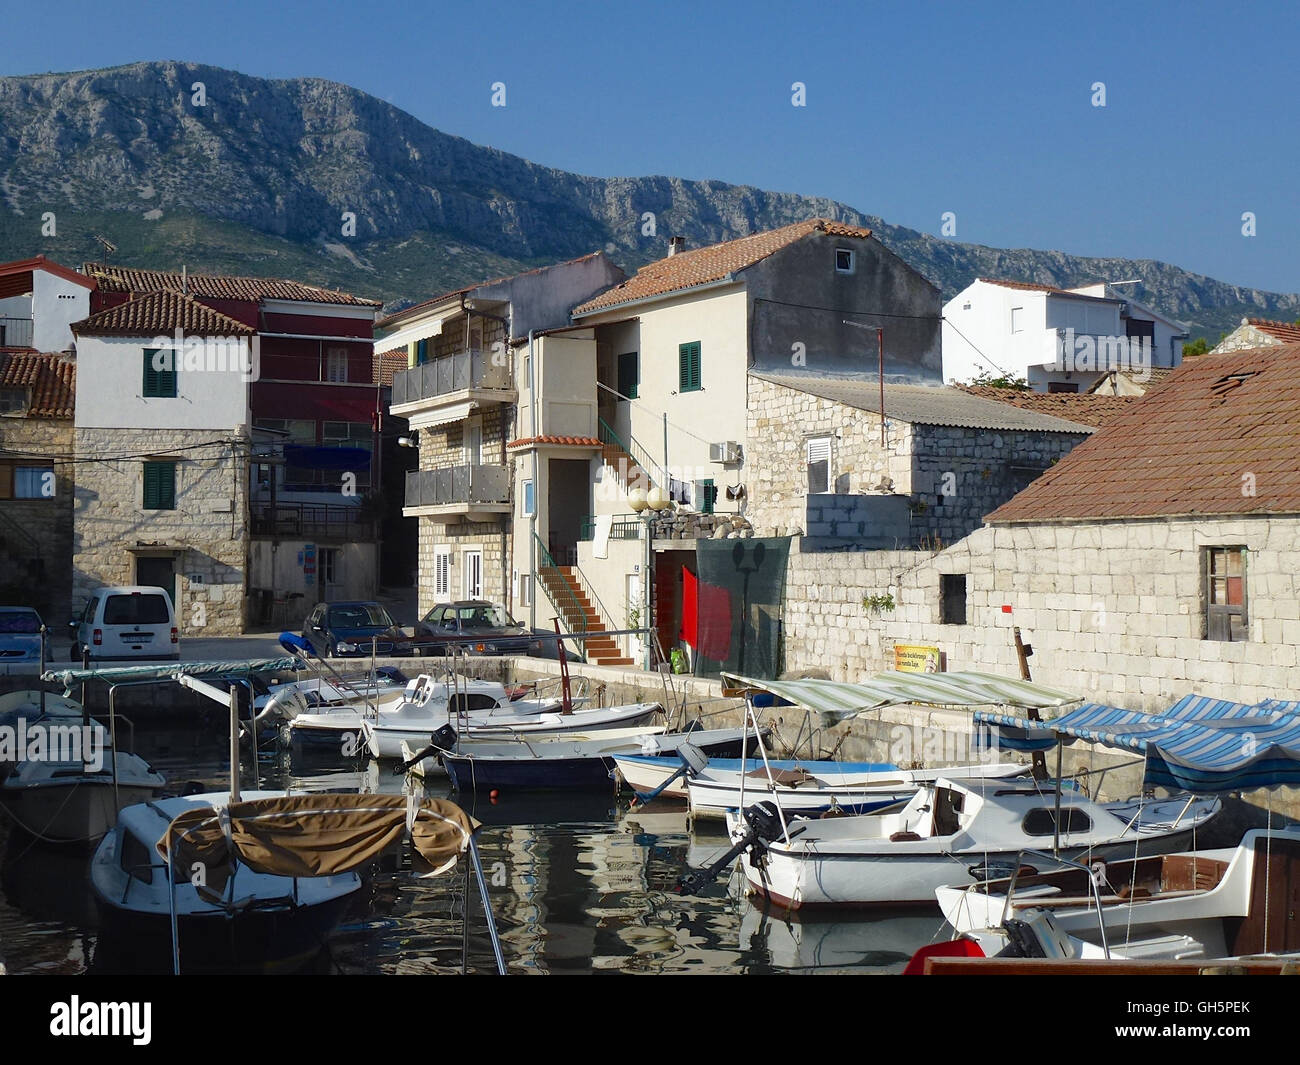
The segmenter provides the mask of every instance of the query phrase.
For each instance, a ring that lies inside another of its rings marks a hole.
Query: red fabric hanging
[[[693,648],[697,646],[698,614],[697,604],[698,600],[698,577],[682,565],[682,599],[681,620],[678,640]]]

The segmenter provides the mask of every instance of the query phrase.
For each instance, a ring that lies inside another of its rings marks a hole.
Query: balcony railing
[[[252,533],[256,536],[335,538],[354,540],[376,539],[376,522],[361,515],[357,506],[339,504],[292,502],[267,503],[254,501],[251,505]]]
[[[635,515],[615,515],[612,523],[609,536],[611,540],[634,540],[639,539],[645,523]],[[578,536],[579,542],[591,542],[594,538],[596,520],[595,516],[587,516],[582,519]]]
[[[494,352],[475,349],[442,356],[394,374],[391,401],[393,406],[435,399],[468,389],[507,389],[511,387],[510,359]]]
[[[9,347],[27,348],[32,346],[33,334],[33,320],[29,318],[0,317],[0,348]]]
[[[510,503],[511,472],[508,467],[500,465],[465,465],[443,469],[410,471],[406,475],[405,507],[414,507],[489,504],[506,504]]]

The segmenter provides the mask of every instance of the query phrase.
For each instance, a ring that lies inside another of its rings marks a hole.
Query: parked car
[[[71,659],[79,662],[85,649],[93,661],[132,659],[179,661],[179,631],[172,601],[164,589],[156,586],[120,586],[99,589],[92,593],[79,618],[69,622],[72,638]]]
[[[41,661],[41,631],[43,623],[37,611],[28,607],[0,606],[0,676],[39,673]]]
[[[515,621],[501,605],[483,600],[467,600],[434,606],[415,626],[414,642],[419,654],[447,654],[450,648],[457,647],[471,655],[527,655],[533,641],[529,630]]]
[[[304,623],[302,635],[322,657],[346,657],[369,656],[372,648],[372,637],[377,637],[375,652],[382,656],[397,656],[413,654],[412,641],[380,603],[368,601],[318,604]]]

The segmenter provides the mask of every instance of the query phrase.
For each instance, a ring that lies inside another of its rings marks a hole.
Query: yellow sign
[[[943,657],[938,647],[930,646],[906,645],[895,645],[895,669],[902,672],[931,673],[942,672],[944,666]]]

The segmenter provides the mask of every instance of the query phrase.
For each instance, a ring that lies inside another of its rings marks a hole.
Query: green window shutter
[[[143,498],[143,510],[175,510],[175,476],[176,464],[172,462],[145,462],[143,474],[144,485]]]
[[[639,364],[638,353],[632,352],[618,355],[618,391],[621,396],[630,399],[636,399],[639,380]]]
[[[679,345],[679,392],[701,390],[701,358],[699,341]]]
[[[712,479],[706,479],[698,482],[697,491],[699,506],[701,513],[710,514],[714,513],[717,496],[717,487]]]
[[[143,371],[142,396],[148,398],[175,398],[177,394],[177,375],[174,363],[169,368],[157,369],[154,364],[155,356],[160,349],[145,349]],[[175,352],[167,351],[163,353],[174,359]]]

